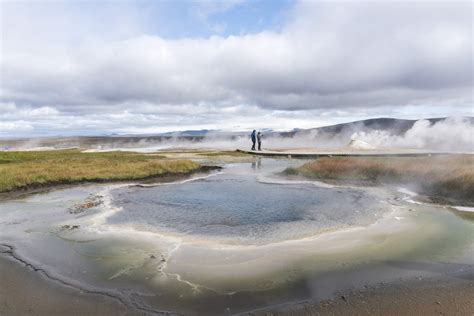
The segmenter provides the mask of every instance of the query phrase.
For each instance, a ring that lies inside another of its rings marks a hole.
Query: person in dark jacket
[[[263,134],[259,131],[257,134],[258,150],[261,151],[261,144],[263,136]]]
[[[251,150],[255,151],[256,137],[256,130],[253,130],[252,135],[251,133],[252,146]]]

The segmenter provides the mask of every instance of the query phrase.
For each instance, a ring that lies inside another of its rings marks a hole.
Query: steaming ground
[[[417,150],[470,153],[474,151],[474,122],[472,118],[448,118],[437,120],[420,120],[407,127],[405,121],[394,121],[390,126],[383,126],[384,119],[376,120],[370,120],[372,125],[367,128],[365,121],[343,124],[339,126],[297,131],[289,133],[269,132],[264,132],[263,148],[268,150],[287,149],[335,150],[346,147],[352,140],[365,144],[365,148],[357,148],[362,150],[369,148],[377,150],[403,150],[412,149]],[[197,136],[184,136],[177,133],[173,136],[128,136],[106,137],[81,137],[37,139],[0,140],[0,148],[4,150],[39,150],[73,148],[80,148],[86,151],[99,151],[122,150],[149,152],[164,150],[180,150],[184,149],[201,150],[208,149],[219,150],[250,149],[249,132],[225,132],[213,131]]]
[[[474,126],[470,120],[459,118],[449,118],[433,124],[425,120],[417,121],[414,126],[401,136],[393,135],[386,131],[379,130],[368,133],[361,131],[354,134],[352,138],[366,142],[376,147],[430,149],[443,151],[466,152],[474,152]]]

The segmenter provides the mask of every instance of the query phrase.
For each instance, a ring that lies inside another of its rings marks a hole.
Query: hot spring
[[[171,183],[147,184],[92,185],[59,190],[14,201],[1,202],[0,236],[2,244],[14,247],[16,256],[36,267],[40,267],[52,278],[73,287],[114,297],[131,307],[150,312],[160,311],[209,314],[236,313],[302,300],[317,300],[330,297],[337,291],[379,282],[449,271],[473,264],[474,234],[472,219],[461,216],[455,210],[433,205],[412,203],[412,196],[397,188],[332,186],[312,181],[285,178],[281,173],[286,168],[304,163],[293,160],[257,159],[251,163],[226,163],[221,171]],[[92,198],[99,202],[95,207],[76,213],[74,206]],[[441,265],[439,271],[432,269],[433,264]]]
[[[308,237],[323,231],[357,225],[366,225],[374,221],[388,209],[378,196],[362,189],[321,187],[309,182],[301,183],[274,181],[265,178],[265,174],[271,174],[272,170],[284,168],[287,163],[276,161],[267,161],[258,165],[259,169],[249,164],[240,164],[228,166],[224,172],[208,177],[176,185],[161,185],[149,187],[127,187],[113,191],[113,203],[122,210],[106,219],[109,225],[131,225],[137,229],[169,235],[178,236],[185,239],[195,239],[232,244],[257,245]]]

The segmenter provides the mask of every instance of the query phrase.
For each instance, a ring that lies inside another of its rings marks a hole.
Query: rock
[[[77,229],[81,226],[79,225],[63,225],[62,227],[61,225],[61,230],[72,230]]]
[[[80,203],[75,204],[69,208],[69,213],[72,214],[78,214],[83,212],[88,209],[98,206],[104,201],[100,200],[104,197],[100,195],[90,195],[87,199]]]

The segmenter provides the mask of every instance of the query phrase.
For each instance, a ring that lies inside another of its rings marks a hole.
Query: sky
[[[473,95],[473,3],[452,1],[301,1],[297,0],[159,1],[6,1],[0,0],[0,137],[130,134],[151,134],[171,131],[203,129],[235,130],[308,128],[378,117],[390,117],[414,119],[451,116],[474,116]]]

